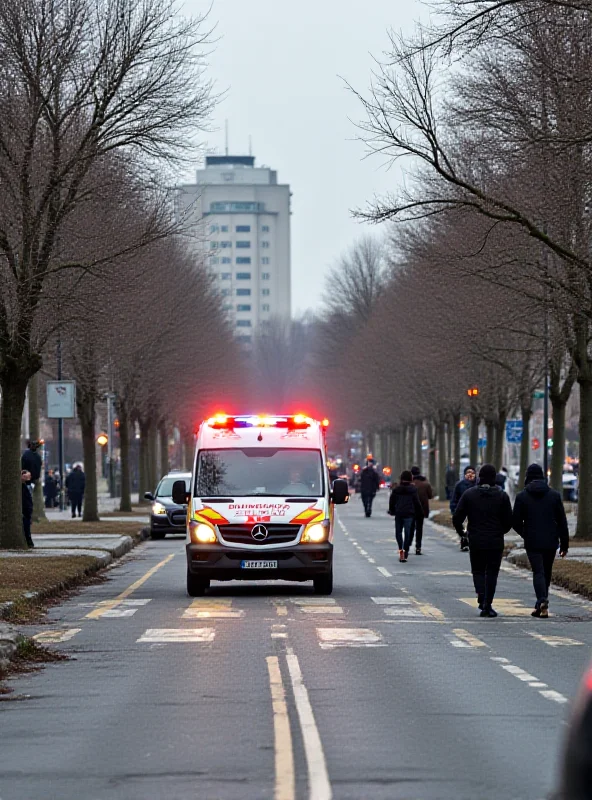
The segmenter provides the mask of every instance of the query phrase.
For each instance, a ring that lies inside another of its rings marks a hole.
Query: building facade
[[[267,167],[256,167],[254,156],[206,156],[205,168],[197,170],[195,184],[180,186],[177,198],[177,214],[190,222],[195,234],[192,240],[214,275],[224,300],[224,308],[231,317],[238,340],[249,345],[257,329],[273,316],[289,318],[291,312],[290,187],[285,184],[277,184],[277,172]]]

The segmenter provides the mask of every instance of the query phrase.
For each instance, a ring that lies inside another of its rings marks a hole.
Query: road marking
[[[424,616],[421,610],[417,609],[410,608],[390,607],[386,607],[382,610],[386,616],[397,617],[411,617],[420,618]]]
[[[314,716],[307,689],[304,684],[300,666],[296,655],[292,652],[285,655],[292,684],[296,707],[300,723],[308,771],[308,782],[309,800],[332,800],[332,791],[327,770],[326,761],[320,736]]]
[[[384,577],[388,578],[392,577],[392,574],[385,568],[380,566],[376,568]]]
[[[323,606],[336,604],[337,601],[333,598],[305,597],[301,598],[290,598],[290,602],[295,605],[300,606],[314,606],[323,605]]]
[[[369,563],[374,564],[376,563],[374,558],[370,557],[368,557],[368,559]]]
[[[104,611],[101,616],[104,618],[130,618],[137,612],[138,608],[131,608],[109,608]]]
[[[391,597],[371,597],[371,600],[378,605],[410,605],[413,601],[409,598]]]
[[[382,636],[377,632],[370,629],[362,628],[317,628],[316,631],[321,649],[333,649],[341,647],[371,647],[386,646],[382,640]]]
[[[502,598],[494,600],[495,609],[504,616],[530,616],[532,609],[523,605],[521,599],[515,599]],[[478,608],[478,601],[476,597],[472,598],[459,598],[460,601],[474,608]]]
[[[81,631],[81,627],[61,630],[45,631],[37,634],[32,637],[35,641],[41,644],[56,643],[60,643],[71,640],[77,633]]]
[[[363,555],[366,556],[368,555],[367,551],[361,548],[359,548],[359,553]]]
[[[476,648],[489,647],[486,643],[481,640],[470,633],[470,632],[463,629],[453,629],[452,633],[464,644],[469,647]],[[460,646],[459,644],[454,646]]]
[[[215,635],[215,628],[202,628],[182,629],[147,629],[141,637],[136,640],[139,643],[160,643],[213,642]]]
[[[288,711],[278,657],[270,656],[266,658],[268,668],[274,723],[275,773],[275,785],[274,800],[294,800],[295,794],[295,777],[292,739]]]
[[[511,664],[508,659],[497,657],[490,657],[492,661],[496,662],[506,671],[525,683],[527,683],[529,687],[537,689],[539,694],[545,698],[561,704],[569,702],[565,696],[554,690],[548,689],[546,684],[527,672],[521,668]]]
[[[529,635],[539,640],[552,647],[567,646],[582,646],[584,643],[580,641],[566,637],[555,636],[539,634],[534,632],[529,632]]]
[[[342,607],[336,605],[334,606],[318,606],[302,607],[300,611],[307,614],[314,614],[337,615],[341,615],[345,612]]]
[[[277,616],[287,616],[288,614],[288,610],[286,606],[282,604],[278,603],[276,605],[276,612]]]
[[[200,598],[194,600],[184,612],[182,616],[187,619],[202,619],[213,618],[220,619],[239,618],[243,617],[245,612],[242,610],[231,610],[232,598]]]
[[[410,595],[410,598],[423,615],[430,618],[439,620],[443,620],[445,618],[444,614],[441,610],[434,606],[428,603],[422,603],[415,598]]]
[[[554,701],[558,703],[563,704],[569,702],[567,698],[559,692],[552,690],[543,690],[539,692],[542,696],[546,698]]]
[[[524,682],[536,682],[539,680],[535,677],[521,668],[510,664],[511,665],[503,665],[502,668],[510,673],[520,680]]]
[[[111,601],[106,601],[85,616],[85,618],[92,619],[98,619],[105,615],[105,611],[113,609],[122,604],[122,601],[126,600],[133,592],[141,586],[160,569],[172,560],[176,554],[172,553],[145,573],[145,575],[138,579]]]

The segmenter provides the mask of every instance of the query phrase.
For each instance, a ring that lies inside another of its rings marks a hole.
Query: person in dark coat
[[[561,557],[565,557],[569,548],[569,532],[565,511],[560,493],[549,487],[540,464],[532,464],[527,468],[525,480],[525,489],[516,496],[513,514],[512,528],[522,537],[533,574],[533,583],[537,601],[532,616],[547,618],[549,605],[549,588],[551,581],[553,564],[558,547]]]
[[[21,472],[22,498],[22,511],[23,529],[26,540],[29,547],[35,547],[32,538],[31,529],[33,510],[33,499],[30,487],[32,475],[28,470],[23,469]]]
[[[28,447],[23,453],[21,459],[21,469],[28,471],[31,475],[31,481],[34,485],[40,480],[42,467],[42,460],[38,450],[40,446],[40,442],[33,440],[29,440],[27,443]]]
[[[419,467],[415,466],[410,470],[413,477],[413,483],[417,490],[423,514],[419,517],[415,518],[414,522],[411,542],[413,542],[413,532],[415,533],[416,555],[421,555],[424,519],[429,518],[429,500],[433,498],[433,490],[431,485],[425,476],[421,475]]]
[[[496,471],[494,465],[486,464],[481,467],[479,475],[479,484],[463,493],[453,516],[453,524],[460,536],[464,535],[463,524],[467,519],[467,529],[470,553],[471,569],[482,617],[496,617],[497,613],[492,606],[503,554],[504,536],[512,527],[512,508],[508,495],[496,485]]]
[[[66,478],[66,487],[72,510],[72,519],[76,516],[77,511],[80,518],[85,487],[85,475],[80,464],[77,464]]]
[[[413,477],[410,471],[406,470],[401,473],[400,482],[391,490],[388,513],[395,518],[395,534],[399,549],[399,562],[406,562],[411,544],[414,521],[419,518],[423,519],[423,510],[420,502],[417,488],[413,484]]]
[[[372,512],[372,504],[380,485],[380,480],[376,470],[371,462],[367,462],[366,466],[362,470],[360,474],[360,489],[366,517],[370,517]]]
[[[54,508],[56,503],[55,503],[58,491],[58,485],[53,473],[53,470],[49,470],[46,474],[44,482],[43,490],[45,501],[45,508]]]
[[[452,497],[457,481],[457,474],[453,464],[449,464],[446,469],[445,481],[446,499],[450,501]]]
[[[467,466],[464,470],[464,477],[459,481],[455,485],[450,502],[450,510],[452,514],[454,514],[461,498],[465,491],[476,486],[476,473],[475,468],[471,466]],[[469,551],[469,546],[468,541],[465,536],[461,536],[460,545],[461,551]]]

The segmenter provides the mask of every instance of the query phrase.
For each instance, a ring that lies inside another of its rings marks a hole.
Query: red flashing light
[[[321,426],[325,428],[329,427],[330,422],[328,418],[323,418],[321,422]]]
[[[360,468],[359,464],[354,464],[353,466],[353,470],[354,472],[358,472],[360,469]]]

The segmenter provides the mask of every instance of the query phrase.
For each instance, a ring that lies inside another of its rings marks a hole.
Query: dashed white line
[[[387,578],[391,578],[392,574],[385,568],[381,566],[380,565],[377,569],[383,576]]]

